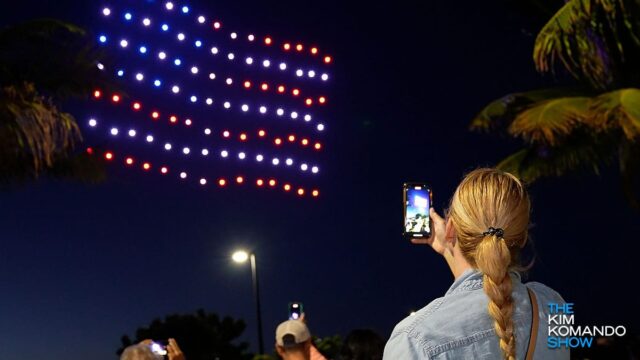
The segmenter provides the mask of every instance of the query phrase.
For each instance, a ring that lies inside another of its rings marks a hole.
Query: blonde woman
[[[521,268],[519,253],[526,243],[529,225],[530,201],[524,185],[514,175],[494,169],[478,169],[468,174],[458,187],[452,199],[446,222],[432,208],[430,212],[433,223],[433,234],[430,239],[413,241],[427,244],[444,257],[456,280],[443,297],[434,300],[424,308],[400,322],[395,328],[385,347],[384,360],[433,359],[569,359],[569,350],[549,349],[546,344],[549,303],[565,303],[559,294],[543,284],[531,282],[523,284],[517,271]]]

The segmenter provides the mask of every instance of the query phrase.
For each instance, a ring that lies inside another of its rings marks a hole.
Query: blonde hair
[[[494,320],[494,325],[505,359],[515,359],[515,339],[512,315],[514,306],[512,295],[512,285],[509,271],[520,267],[519,260],[520,249],[524,246],[527,240],[530,209],[529,197],[521,181],[512,174],[494,169],[483,168],[472,171],[462,181],[452,198],[449,212],[462,254],[471,265],[483,274],[484,290],[489,299],[488,312]],[[490,227],[502,229],[504,233],[496,232],[488,232]]]

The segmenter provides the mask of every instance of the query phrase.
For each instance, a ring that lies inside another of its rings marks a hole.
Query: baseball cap
[[[276,343],[280,346],[287,347],[291,347],[297,345],[306,341],[310,339],[310,333],[306,325],[302,321],[298,320],[287,320],[279,325],[276,330]]]

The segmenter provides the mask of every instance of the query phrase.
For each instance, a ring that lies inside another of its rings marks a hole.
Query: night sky
[[[324,166],[321,181],[322,196],[318,200],[300,199],[277,192],[180,186],[177,182],[109,166],[109,180],[99,185],[44,181],[0,193],[0,356],[3,360],[60,359],[114,359],[122,335],[167,314],[192,312],[199,308],[244,319],[249,323],[243,338],[257,348],[250,268],[231,263],[230,252],[241,246],[255,251],[260,275],[265,343],[270,350],[276,325],[286,318],[289,301],[303,301],[312,333],[320,336],[346,333],[353,328],[373,328],[387,338],[396,322],[445,293],[453,279],[444,261],[428,247],[413,246],[401,237],[401,186],[404,181],[425,181],[432,184],[435,208],[441,213],[465,171],[495,163],[518,147],[516,141],[467,131],[469,122],[486,103],[507,93],[554,85],[553,78],[536,75],[531,59],[532,45],[542,18],[530,17],[503,2],[404,2],[347,4],[341,1],[300,2],[240,0],[214,3],[194,0],[190,4],[242,28],[318,43],[335,57]],[[623,198],[616,169],[606,169],[600,177],[586,173],[539,181],[530,187],[533,208],[531,236],[538,256],[528,278],[549,285],[575,305],[577,323],[587,325],[627,325],[636,333],[640,322],[635,282],[640,214],[632,212]],[[22,1],[3,5],[1,25],[39,17],[58,17],[90,28],[103,2]]]

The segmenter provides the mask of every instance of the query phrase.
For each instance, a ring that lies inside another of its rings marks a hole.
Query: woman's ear
[[[450,216],[447,220],[445,228],[445,243],[452,248],[455,246],[456,240],[456,236],[455,229],[453,225],[453,222],[451,217]]]

